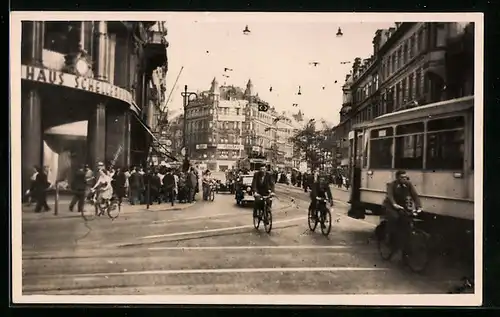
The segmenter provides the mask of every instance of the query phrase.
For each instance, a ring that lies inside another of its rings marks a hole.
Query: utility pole
[[[189,166],[189,153],[187,147],[187,117],[186,112],[190,96],[194,96],[196,98],[198,97],[196,93],[194,92],[188,92],[188,87],[189,86],[185,85],[184,90],[181,94],[183,98],[183,108],[184,112],[183,129],[183,139],[184,159],[183,166],[185,170],[187,170]]]

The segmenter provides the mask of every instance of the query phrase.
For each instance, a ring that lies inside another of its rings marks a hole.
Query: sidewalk
[[[75,211],[77,210],[76,205],[73,212],[69,212],[69,207],[70,199],[64,199],[59,201],[58,208],[58,215],[54,214],[55,201],[53,199],[47,203],[51,209],[49,212],[34,213],[35,204],[29,206],[23,205],[22,210],[22,217],[23,221],[53,219],[72,218],[81,217],[80,213]],[[192,206],[197,202],[191,203],[176,203],[173,207],[170,203],[154,204],[149,206],[149,210],[146,205],[131,205],[127,202],[123,202],[121,206],[120,214],[130,214],[142,212],[175,211],[183,210]]]

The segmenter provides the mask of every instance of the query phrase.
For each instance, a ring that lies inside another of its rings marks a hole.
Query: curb
[[[80,213],[76,211],[72,213],[66,213],[62,214],[54,215],[53,211],[37,214],[31,211],[24,211],[22,217],[22,221],[37,221],[65,219],[78,218],[82,217]],[[196,202],[194,203],[182,205],[184,207],[179,207],[159,209],[152,209],[140,208],[133,210],[126,211],[122,209],[120,213],[125,215],[148,211],[153,212],[157,212],[178,211],[188,209],[196,204]]]
[[[161,209],[149,209],[145,208],[137,210],[136,212],[143,211],[155,212],[170,211],[178,211],[187,209],[196,205],[196,201],[193,203],[185,204],[181,204],[182,207],[176,207]]]

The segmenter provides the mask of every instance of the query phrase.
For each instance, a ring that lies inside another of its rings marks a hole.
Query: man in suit
[[[170,202],[175,201],[175,179],[174,174],[173,174],[171,169],[168,169],[167,172],[163,178],[162,182],[163,186],[163,191],[165,196],[165,200],[169,200]]]
[[[72,181],[71,188],[73,192],[73,197],[71,201],[68,209],[72,212],[75,205],[78,204],[78,212],[82,212],[83,210],[87,185],[86,179],[86,175],[83,164],[75,173]]]
[[[260,196],[266,196],[272,194],[274,191],[274,186],[273,175],[267,172],[265,166],[262,166],[258,172],[253,175],[252,188],[255,198],[254,206],[253,211],[253,216],[256,217],[257,215],[257,211],[262,207],[263,201]]]

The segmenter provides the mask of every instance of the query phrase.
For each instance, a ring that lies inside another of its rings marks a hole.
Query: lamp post
[[[184,169],[188,169],[189,159],[189,155],[187,147],[187,132],[186,134],[187,126],[187,120],[186,111],[190,97],[194,96],[196,98],[199,96],[194,92],[188,92],[188,87],[186,84],[184,87],[184,92],[180,93],[183,98],[183,108],[184,112],[183,129],[183,148],[185,153],[184,154]]]

